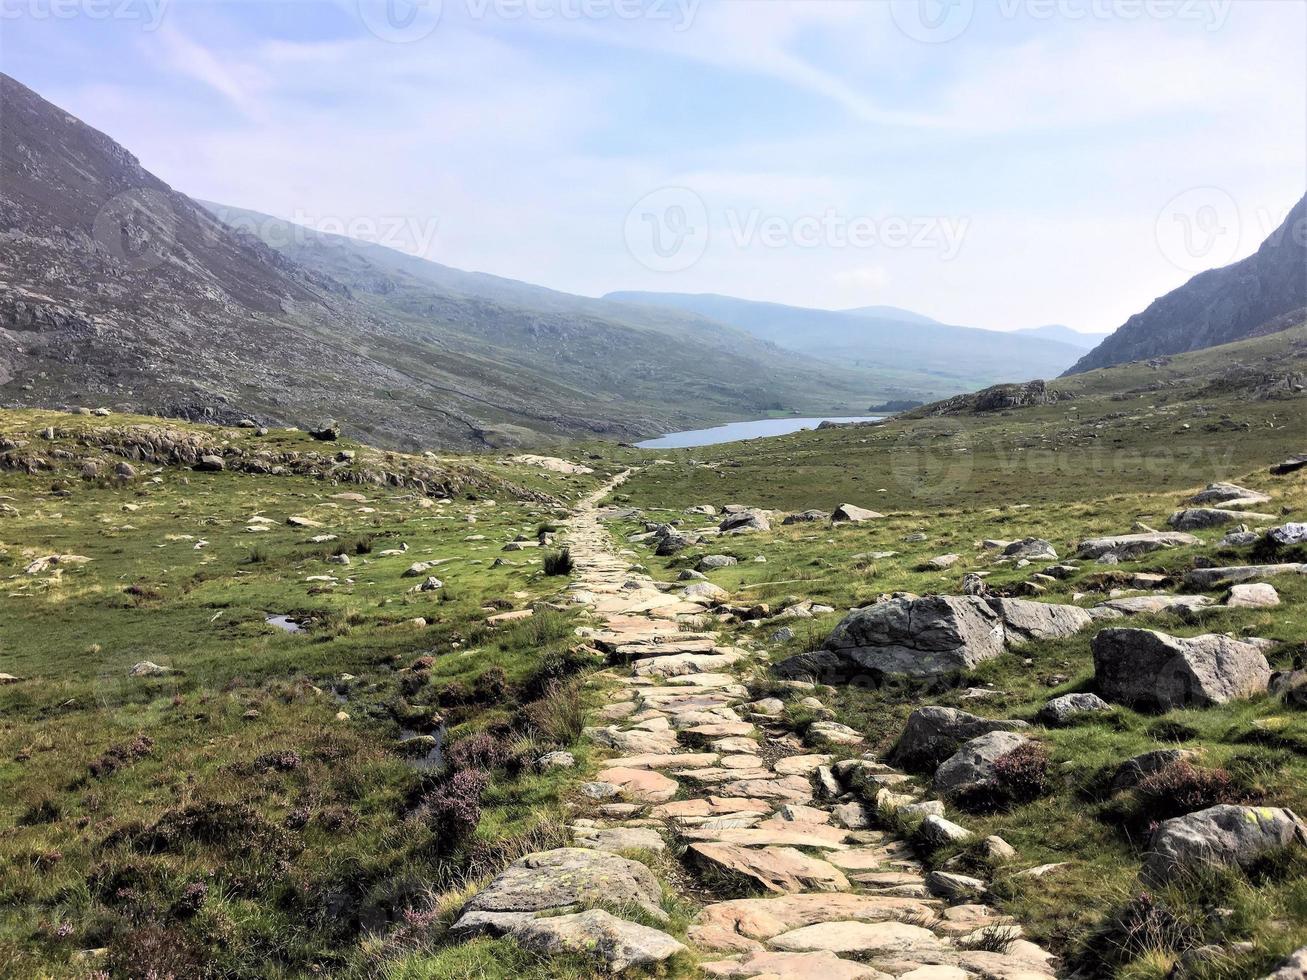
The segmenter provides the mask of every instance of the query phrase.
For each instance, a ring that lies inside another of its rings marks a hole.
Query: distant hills
[[[145,170],[128,150],[6,75],[0,75],[0,235],[0,400],[11,406],[103,405],[167,416],[232,423],[246,417],[274,424],[307,426],[335,417],[356,437],[389,446],[479,448],[584,436],[629,439],[779,411],[807,414],[858,414],[872,401],[921,395],[888,376],[800,357],[731,327],[687,313],[631,308],[441,266],[373,245],[323,236],[257,215],[245,230],[234,228]]]
[[[1015,333],[1064,343],[1090,351],[1111,335],[1107,333],[1093,333],[1077,331],[1067,326],[1056,324],[1016,330]]]
[[[1279,228],[1249,257],[1228,266],[1200,273],[1178,288],[1154,301],[1143,312],[1136,314],[1092,352],[1079,360],[1067,373],[1074,374],[1123,363],[1207,348],[1282,330],[1300,323],[1307,304],[1307,195],[1295,205]]]
[[[615,292],[604,298],[630,304],[674,309],[697,314],[746,331],[763,340],[835,364],[850,365],[891,375],[903,384],[923,388],[947,388],[956,393],[1007,381],[1054,377],[1062,373],[1084,353],[1084,346],[1020,332],[1004,332],[944,324],[908,310],[882,306],[843,311],[810,309],[709,294]]]

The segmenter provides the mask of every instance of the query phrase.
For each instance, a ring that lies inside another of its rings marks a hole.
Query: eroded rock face
[[[533,913],[570,909],[578,906],[600,904],[618,907],[634,904],[656,920],[663,921],[666,917],[660,906],[661,888],[654,874],[644,865],[613,854],[586,848],[562,848],[527,855],[511,864],[465,905],[455,930],[465,931],[477,925],[491,923],[493,919],[476,913]]]
[[[1009,731],[993,731],[967,742],[937,769],[934,780],[935,789],[943,796],[952,797],[992,788],[995,784],[994,762],[1030,742],[1025,736]]]
[[[1235,867],[1246,868],[1263,855],[1286,848],[1307,847],[1307,828],[1294,812],[1283,808],[1240,806],[1223,804],[1163,822],[1154,833],[1142,874],[1145,881],[1160,885],[1205,867]]]
[[[823,650],[790,658],[773,668],[780,676],[836,684],[876,683],[883,675],[929,677],[969,669],[1004,652],[1008,643],[1068,636],[1092,622],[1091,614],[1077,607],[980,596],[934,596],[891,599],[848,614],[826,640]]]
[[[888,757],[891,765],[917,772],[929,772],[955,753],[966,742],[993,731],[1018,731],[1029,727],[1025,721],[986,719],[955,708],[936,706],[927,706],[914,710],[909,716],[902,734]]]
[[[1215,633],[1186,639],[1146,629],[1104,629],[1092,640],[1096,687],[1107,700],[1140,708],[1166,710],[1178,707],[1200,707],[1220,704],[1266,691],[1271,670],[1259,648]]]

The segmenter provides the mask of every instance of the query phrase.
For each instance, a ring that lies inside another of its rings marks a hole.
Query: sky
[[[625,289],[718,293],[817,308],[897,305],[952,323],[1006,330],[1058,322],[1085,331],[1108,331],[1195,273],[1251,254],[1307,189],[1307,2],[1298,0],[304,0],[0,0],[0,68],[127,147],[151,171],[183,193],[381,242],[444,263],[592,296]]]

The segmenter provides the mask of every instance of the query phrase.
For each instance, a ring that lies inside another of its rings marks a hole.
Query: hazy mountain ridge
[[[712,294],[616,292],[605,297],[627,303],[670,307],[696,313],[742,328],[760,338],[801,353],[842,364],[857,364],[893,373],[905,383],[930,390],[934,396],[954,394],[1005,381],[1055,376],[1074,362],[1084,349],[1055,341],[1011,333],[943,324],[909,311],[894,311],[908,319],[889,319],[875,312],[886,308],[874,307],[851,311],[828,311],[752,301]]]
[[[1307,195],[1292,208],[1282,224],[1262,244],[1254,254],[1231,265],[1202,272],[1135,315],[1105,341],[1066,372],[1073,374],[1113,365],[1225,344],[1292,326],[1302,318],[1295,314],[1307,307]]]

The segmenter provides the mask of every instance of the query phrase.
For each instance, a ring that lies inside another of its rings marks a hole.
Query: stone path
[[[586,735],[612,755],[582,791],[596,802],[593,818],[576,820],[573,830],[575,847],[524,858],[483,892],[513,911],[479,911],[466,927],[483,927],[488,914],[497,928],[542,949],[587,949],[605,959],[609,968],[653,965],[686,949],[663,932],[608,916],[600,922],[576,914],[536,919],[516,893],[504,893],[502,879],[534,873],[535,891],[556,885],[529,866],[584,865],[593,881],[640,877],[644,867],[613,852],[663,852],[681,861],[678,889],[704,901],[702,911],[687,933],[705,975],[717,977],[818,978],[825,980],[896,977],[912,980],[1043,980],[1054,976],[1054,959],[1021,936],[1020,927],[974,899],[979,881],[924,870],[908,844],[875,827],[876,818],[847,787],[855,779],[904,804],[916,798],[902,793],[905,777],[869,756],[832,762],[821,746],[808,747],[783,723],[783,704],[776,698],[752,701],[743,680],[760,665],[746,650],[720,645],[703,624],[706,599],[687,598],[682,587],[661,586],[633,565],[635,554],[616,552],[602,522],[598,503],[625,478],[623,474],[578,506],[566,535],[575,564],[572,598],[592,609],[598,622],[588,633],[592,642],[610,655],[615,690]],[[568,894],[545,902],[566,906]],[[845,742],[859,737],[845,728]]]

